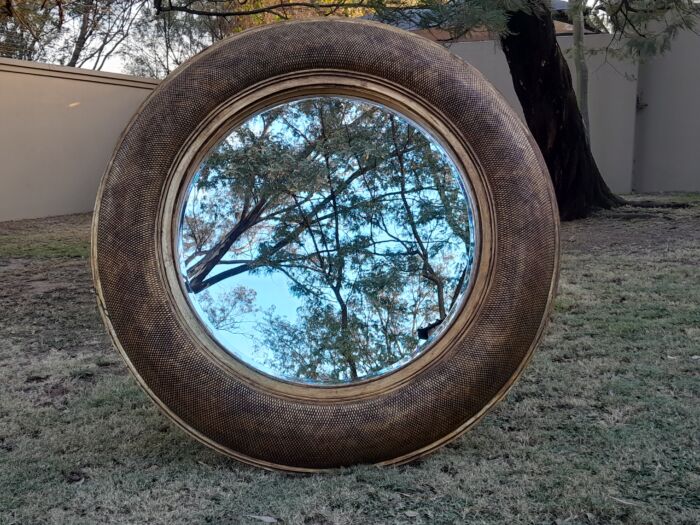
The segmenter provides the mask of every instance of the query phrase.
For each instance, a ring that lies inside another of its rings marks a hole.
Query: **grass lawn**
[[[395,468],[358,467],[321,475],[291,475],[257,470],[218,455],[184,435],[159,412],[140,389],[109,342],[95,308],[88,262],[89,215],[81,215],[31,221],[0,223],[0,421],[0,524],[67,523],[288,523],[447,523],[646,524],[700,524],[700,195],[644,196],[648,199],[688,202],[687,208],[625,207],[562,226],[562,272],[555,312],[545,338],[528,369],[506,400],[461,439],[418,463]]]

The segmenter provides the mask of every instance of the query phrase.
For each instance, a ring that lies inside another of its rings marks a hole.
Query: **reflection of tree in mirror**
[[[466,287],[473,253],[470,207],[455,167],[439,144],[408,121],[375,104],[338,97],[319,97],[295,101],[263,112],[233,130],[202,163],[189,190],[181,222],[180,264],[192,304],[225,347],[246,361],[275,375],[301,380],[327,382],[348,381],[376,373],[411,357],[421,348],[419,343],[444,321]],[[239,337],[231,342],[221,332],[237,333]],[[263,286],[264,280],[285,285]]]
[[[224,331],[234,334],[244,335],[246,333],[241,330],[241,324],[245,314],[249,314],[255,311],[255,302],[256,294],[255,290],[242,286],[236,286],[220,294],[215,301],[207,290],[203,291],[197,296],[197,300],[206,318],[216,330]]]

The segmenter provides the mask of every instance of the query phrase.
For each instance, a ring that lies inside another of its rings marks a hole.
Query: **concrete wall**
[[[673,43],[671,51],[640,66],[639,79],[639,105],[635,151],[635,169],[633,189],[640,192],[667,191],[700,191],[700,36],[690,32],[682,33]]]
[[[635,104],[637,85],[635,78],[637,71],[636,65],[614,62],[606,63],[603,56],[592,56],[587,58],[589,70],[589,110],[591,146],[601,173],[612,190],[619,193],[629,193],[632,189],[635,130]],[[463,42],[451,45],[450,50],[478,69],[490,80],[522,117],[522,110],[513,87],[505,56],[495,42],[485,41],[481,42]],[[609,43],[609,35],[586,35],[586,45],[591,48],[599,48]],[[564,51],[572,46],[572,36],[558,37],[559,44]],[[569,66],[575,81],[574,67],[570,61]]]
[[[99,181],[118,138],[134,111],[158,83],[154,80],[4,59],[0,61],[0,220],[30,218],[88,211],[92,210]],[[615,192],[646,191],[700,191],[700,99],[697,95],[700,82],[700,37],[690,33],[678,37],[670,53],[640,67],[637,83],[637,67],[629,64],[605,63],[602,57],[589,57],[590,82],[589,93],[592,149],[605,179]],[[450,50],[481,70],[521,115],[521,109],[513,88],[504,55],[493,41],[453,43]],[[609,41],[606,35],[587,35],[587,47],[602,47]],[[559,37],[562,49],[571,47],[571,37]],[[641,109],[636,111],[638,89]]]
[[[0,194],[0,221],[92,211],[99,181],[119,136],[136,109],[157,84],[154,80],[4,59],[0,59]]]

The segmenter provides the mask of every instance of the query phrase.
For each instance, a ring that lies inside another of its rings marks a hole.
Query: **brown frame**
[[[99,306],[112,339],[141,385],[163,411],[191,435],[219,451],[260,467],[312,471],[363,462],[389,464],[410,461],[455,438],[481,418],[508,390],[523,369],[541,335],[552,302],[558,270],[558,224],[556,202],[545,166],[529,134],[501,97],[477,72],[437,45],[411,34],[372,23],[345,20],[323,20],[280,24],[247,31],[209,48],[173,73],[140,108],[119,143],[101,184],[95,209],[92,261]],[[271,378],[232,358],[208,335],[187,303],[174,264],[174,238],[183,190],[202,158],[229,129],[263,108],[304,96],[321,94],[354,96],[380,103],[410,118],[439,138],[469,183],[478,216],[477,269],[470,292],[453,321],[436,342],[414,360],[383,376],[341,386],[307,386]],[[380,63],[387,53],[394,56],[389,64]],[[164,149],[149,152],[148,141]],[[244,66],[245,72],[221,74]],[[194,92],[206,100],[186,98]],[[259,48],[259,56],[245,55]]]

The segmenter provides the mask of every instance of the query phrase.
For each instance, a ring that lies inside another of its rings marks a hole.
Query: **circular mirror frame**
[[[220,107],[182,149],[183,154],[175,164],[167,187],[161,215],[163,236],[161,242],[163,261],[178,259],[177,253],[179,217],[191,181],[205,157],[231,130],[265,109],[312,95],[323,95],[359,98],[383,105],[420,126],[439,142],[462,175],[469,173],[463,182],[474,207],[478,209],[471,180],[478,184],[480,199],[484,206],[483,220],[490,221],[489,207],[484,185],[477,183],[478,171],[471,162],[469,154],[454,134],[433,112],[392,85],[358,75],[349,76],[342,71],[330,72],[298,72],[276,77],[267,85],[257,85],[252,91],[233,98]],[[478,294],[483,293],[487,272],[478,272],[481,263],[486,269],[491,259],[490,227],[479,228],[479,217],[475,217],[476,248],[467,292],[451,314],[440,338],[427,344],[413,359],[386,374],[364,378],[347,384],[307,385],[268,375],[232,357],[203,325],[186,298],[186,292],[176,264],[164,268],[181,315],[194,337],[237,376],[279,395],[290,395],[298,399],[353,399],[366,394],[375,395],[409,379],[456,341],[461,330],[469,321],[478,303]],[[367,389],[354,388],[366,382],[382,382]],[[480,256],[481,235],[487,236],[483,243],[485,252]],[[324,390],[311,390],[311,385]],[[420,360],[424,355],[430,355],[426,360]],[[476,297],[469,301],[472,292]]]
[[[168,77],[143,104],[123,134],[100,185],[93,224],[92,263],[99,308],[112,339],[142,387],[169,417],[200,441],[225,454],[256,466],[296,471],[313,471],[360,463],[402,464],[432,451],[466,431],[503,397],[523,370],[541,336],[553,300],[558,272],[558,216],[554,194],[544,162],[527,130],[495,89],[476,71],[438,45],[406,32],[367,21],[330,19],[277,24],[242,32],[205,50]],[[202,159],[230,129],[267,107],[312,95],[335,95],[360,98],[384,105],[420,125],[439,141],[465,178],[473,200],[478,242],[470,291],[442,336],[409,362],[388,374],[342,385],[304,385],[267,376],[232,357],[213,340],[186,300],[175,262],[178,213],[188,183]]]
[[[172,290],[180,289],[173,294],[184,320],[198,340],[235,373],[246,377],[254,383],[263,383],[272,391],[283,395],[291,392],[295,397],[339,399],[356,397],[359,391],[309,392],[308,387],[342,388],[380,379],[405,367],[427,352],[438,342],[445,348],[443,338],[458,318],[463,325],[474,308],[465,304],[472,290],[479,263],[480,234],[477,215],[473,216],[474,255],[464,290],[456,304],[447,314],[435,337],[423,345],[410,360],[397,366],[387,365],[388,371],[380,374],[369,374],[348,384],[333,382],[327,384],[313,383],[267,374],[250,363],[241,363],[204,325],[187,298],[186,286],[178,271],[178,247],[182,211],[193,180],[203,161],[228,134],[256,115],[289,102],[295,102],[304,98],[318,96],[342,97],[380,105],[422,130],[439,145],[458,171],[464,194],[472,213],[476,206],[470,181],[479,177],[477,169],[470,161],[469,155],[454,134],[449,131],[431,111],[390,85],[378,83],[375,79],[335,72],[305,72],[278,77],[269,85],[258,86],[253,93],[243,93],[224,104],[205,125],[204,129],[182,148],[183,153],[168,183],[162,216],[162,239],[163,259],[172,258],[175,267],[165,266]],[[289,385],[299,385],[301,389],[293,389]],[[471,173],[471,177],[465,176],[466,169]],[[399,375],[394,381],[404,380]],[[280,388],[279,382],[288,383]],[[490,254],[485,256],[486,261],[490,260]],[[490,217],[486,211],[483,218]],[[372,392],[381,391],[375,387]]]

